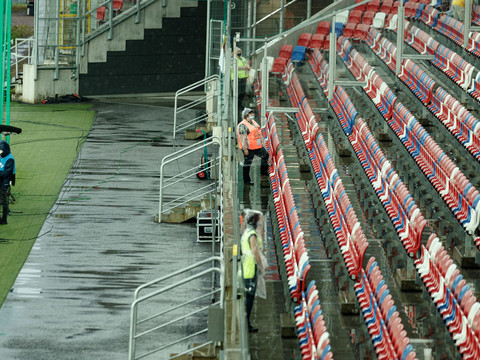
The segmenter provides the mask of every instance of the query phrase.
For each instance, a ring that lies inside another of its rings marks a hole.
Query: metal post
[[[136,24],[140,23],[141,8],[140,5],[141,1],[139,0],[138,0],[136,4],[136,9],[135,22]]]
[[[312,0],[307,0],[307,18],[308,20],[311,16],[311,10],[312,4]]]
[[[34,2],[34,33],[36,34],[34,38],[34,80],[36,81],[38,78],[38,74],[39,52],[38,46],[39,28],[39,15],[38,17],[39,9],[39,1],[35,1],[37,2]]]
[[[61,3],[58,3],[56,17],[57,15],[56,21],[55,50],[55,65],[54,76],[54,80],[57,80],[59,76],[59,57],[60,37],[59,39],[60,31],[60,9],[59,4]]]
[[[257,9],[256,0],[253,7],[252,25],[253,26],[252,35],[253,38],[256,38],[256,25]],[[252,54],[255,51],[256,47],[256,45],[254,50],[252,50]]]
[[[113,35],[113,0],[110,0],[109,5],[109,29],[107,39],[110,40],[112,39]],[[140,1],[137,1],[137,3],[140,3]]]
[[[465,49],[468,45],[469,36],[471,23],[472,2],[472,1],[473,0],[465,0],[465,9],[464,30],[464,37],[463,46]]]
[[[211,31],[210,10],[211,0],[207,0],[207,7],[206,22],[207,20],[206,29],[206,42],[205,63],[205,78],[209,76],[210,74],[210,68],[211,46]]]
[[[264,52],[263,58],[262,61],[262,85],[261,112],[261,127],[263,127],[266,123],[266,113],[268,97],[269,93],[268,88],[268,74],[267,65],[268,67],[267,58],[267,51],[268,47],[267,46],[268,42],[267,41],[267,37],[265,37]]]
[[[6,26],[5,25],[6,32],[6,91],[6,115],[5,113],[6,121],[6,125],[10,125],[10,97],[11,75],[11,0],[5,0]],[[10,136],[7,136],[5,140],[9,143]]]
[[[280,25],[279,32],[280,34],[283,33],[284,25],[284,13],[285,11],[284,4],[285,6],[284,2],[286,1],[282,0],[280,2]]]
[[[396,75],[399,76],[401,72],[401,69],[403,57],[404,30],[404,6],[403,1],[400,1],[400,6],[398,7],[397,30],[397,46],[396,69]]]
[[[79,78],[80,58],[80,53],[79,49],[80,45],[81,25],[80,19],[80,13],[83,12],[83,2],[79,1],[78,2],[77,16],[76,18],[77,22],[76,23],[76,28],[75,51],[75,66],[76,66],[74,78],[77,79]]]
[[[233,112],[233,122],[230,126],[232,127],[239,122],[238,115],[238,100],[239,102],[238,95],[238,60],[236,51],[237,47],[237,41],[238,41],[240,37],[240,33],[236,33],[236,36],[234,37],[233,48],[233,76],[233,98],[236,103],[232,108]],[[229,150],[231,141],[229,136]]]
[[[336,17],[335,14],[332,18],[332,24],[330,33],[329,54],[329,68],[328,91],[328,99],[329,101],[333,99],[334,85],[336,69],[336,38],[335,27]]]
[[[252,28],[251,30],[252,24],[252,20],[251,16],[252,10],[252,0],[250,0],[248,1],[247,10],[247,32],[246,34],[247,38],[251,38],[251,36]],[[252,45],[251,41],[248,41],[246,47],[246,53],[249,57],[252,54],[251,49]]]
[[[0,81],[1,81],[2,92],[0,102],[0,124],[3,124],[4,104],[4,98],[6,93],[5,84],[5,77],[6,55],[6,50],[5,52],[7,46],[5,36],[6,25],[4,21],[6,21],[4,16],[6,7],[6,0],[0,0],[0,6],[2,13],[0,17],[0,32],[1,30],[0,36],[2,53],[1,70],[2,72]]]
[[[86,17],[85,13],[87,12],[86,5],[86,0],[82,0],[81,5],[82,3],[82,11],[83,9],[82,16],[82,28],[81,32],[82,36],[81,47],[81,56],[83,57],[85,54],[85,45],[86,25]]]

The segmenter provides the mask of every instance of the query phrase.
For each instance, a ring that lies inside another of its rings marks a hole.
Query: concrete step
[[[196,217],[198,213],[202,210],[214,208],[215,200],[216,199],[207,197],[200,200],[190,201],[184,206],[180,206],[172,209],[169,214],[162,214],[162,222],[171,223],[182,223]],[[159,216],[157,212],[154,221],[159,223]]]

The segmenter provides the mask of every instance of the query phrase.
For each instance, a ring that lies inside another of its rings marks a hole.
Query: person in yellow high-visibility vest
[[[238,108],[240,112],[243,106],[243,101],[246,95],[246,85],[249,74],[250,68],[247,61],[242,55],[242,51],[240,48],[236,48],[236,58],[238,62]],[[233,81],[234,72],[234,68],[232,63],[231,74],[231,78]]]
[[[246,314],[248,323],[248,328],[249,332],[256,332],[259,330],[251,325],[250,318],[254,302],[257,285],[258,273],[263,273],[264,272],[261,254],[262,244],[262,239],[260,229],[262,228],[263,220],[263,214],[258,211],[247,209],[245,209],[243,221],[245,226],[241,239],[241,251],[242,269],[244,282]]]
[[[244,156],[243,175],[243,180],[245,185],[253,185],[250,176],[250,169],[254,156],[258,156],[262,159],[261,170],[261,175],[267,175],[268,171],[269,155],[263,146],[261,130],[260,126],[255,120],[255,112],[249,108],[245,108],[242,113],[243,120],[237,125],[237,136],[239,149],[243,151]]]

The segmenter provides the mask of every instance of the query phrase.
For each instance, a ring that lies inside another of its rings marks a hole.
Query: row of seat
[[[442,282],[452,289],[453,296],[448,298],[442,297],[449,289],[441,294],[428,277],[428,271],[429,265],[434,263],[422,252],[421,257],[416,260],[417,268],[423,279],[426,287],[429,291],[457,346],[465,358],[478,358],[478,336],[472,336],[471,329],[466,329],[466,315],[473,322],[478,311],[480,304],[475,305],[476,299],[468,287],[457,269],[445,251],[440,251],[439,264],[446,265],[445,272],[449,271],[448,280]],[[403,206],[412,216],[415,212],[421,218],[419,236],[414,244],[417,251],[421,244],[421,233],[426,223],[408,191],[396,174],[388,161],[381,151],[369,129],[362,119],[358,119],[349,138],[356,152],[358,157],[378,195],[387,210],[388,214],[392,217],[392,211],[398,203],[399,210]],[[444,250],[434,233],[431,237],[437,239],[433,246],[429,240],[428,246],[434,251]],[[400,194],[399,198],[393,196],[387,200],[385,188],[389,186],[396,194]],[[448,301],[452,304],[457,301],[464,305],[461,310],[443,305]],[[374,267],[374,259],[370,259],[367,265],[367,271]],[[375,306],[370,305],[369,315],[375,310]],[[391,204],[394,199],[400,200],[392,208]],[[351,53],[343,49],[339,49],[340,54]],[[381,183],[382,176],[387,179],[386,185]],[[461,323],[463,327],[459,328],[451,325]],[[368,297],[363,296],[361,301],[368,302]],[[366,153],[371,154],[371,159],[367,158]],[[403,243],[408,252],[408,244]],[[342,46],[347,42],[339,41]],[[382,349],[387,354],[388,349]],[[355,287],[360,288],[358,282]],[[377,289],[379,281],[375,284]],[[360,290],[358,296],[362,295]],[[386,308],[393,308],[387,305]],[[405,354],[400,358],[405,358]],[[318,56],[314,59],[318,60]]]
[[[480,100],[479,84],[480,82],[480,71],[474,76],[475,67],[464,59],[458,54],[447,47],[441,44],[428,34],[415,26],[408,26],[408,22],[405,27],[405,36],[406,42],[421,54],[427,54],[435,56],[430,62],[448,76],[464,90],[471,94],[475,99]]]
[[[307,250],[304,243],[304,236],[298,216],[289,181],[288,174],[276,126],[274,114],[267,114],[268,121],[263,134],[265,141],[265,146],[272,160],[272,164],[269,168],[269,175],[274,203],[287,273],[290,295],[295,301],[299,301],[299,305],[294,309],[299,345],[303,359],[330,360],[334,358],[329,343],[329,337],[324,321],[314,281],[310,283],[307,289],[305,289],[305,279],[310,268]],[[258,105],[260,102],[261,90],[260,81],[256,81],[254,88]]]
[[[367,266],[367,274],[361,267],[355,286],[356,294],[370,334],[379,359],[416,359],[415,354],[404,331],[397,311],[379,268],[372,257]],[[301,111],[297,118],[307,149],[315,148],[315,144],[320,144],[324,152],[328,152],[323,139],[312,142],[312,136],[308,136],[308,130],[309,124],[314,128],[318,135],[318,128],[309,120],[315,118],[309,116],[311,111],[302,89],[292,69],[289,69],[290,73],[285,83],[287,87],[287,92],[294,107],[298,106]],[[357,221],[354,226],[360,234],[360,226]],[[341,197],[348,197],[343,189]],[[345,214],[351,217],[356,216],[352,210],[351,215]],[[312,166],[315,158],[311,155]],[[321,176],[316,172],[317,181]],[[322,156],[322,151],[315,157]],[[324,186],[319,182],[321,190]],[[312,56],[309,61],[315,61]],[[342,123],[341,113],[339,119]],[[342,185],[338,182],[338,186]]]
[[[397,102],[394,108],[394,112],[391,118],[385,117],[396,134],[419,165],[465,229],[469,234],[473,234],[480,222],[480,194],[442,150],[413,116],[403,105]],[[425,85],[428,89],[433,90],[433,86],[426,86],[431,83],[429,77],[417,78],[417,82],[427,81]],[[381,43],[376,36],[375,40],[367,41],[373,49]],[[462,112],[463,119],[467,122],[468,113]],[[408,71],[403,65],[402,72]],[[404,59],[404,64],[410,60]],[[470,147],[475,146],[473,141]],[[422,92],[413,91],[418,94]]]
[[[463,46],[464,40],[464,24],[460,21],[453,18],[445,14],[441,14],[435,7],[428,5],[427,6],[419,5],[417,9],[417,12],[413,18],[420,20],[430,27],[436,30],[456,43],[461,46]],[[469,33],[468,44],[466,48],[467,51],[479,57],[480,57],[480,32],[474,31]],[[477,6],[472,14],[472,19],[480,18],[479,7]]]
[[[432,97],[432,101],[428,108],[436,116],[468,151],[480,162],[480,121],[473,116],[459,101],[442,88],[438,87]]]
[[[359,300],[364,318],[372,338],[373,345],[376,349],[378,359],[397,359],[412,360],[417,358],[403,325],[400,317],[388,288],[384,280],[379,267],[374,257],[371,257],[367,265],[367,271],[362,271],[362,276],[361,281],[355,284],[355,291]],[[383,335],[388,333],[388,337]]]
[[[348,137],[357,156],[380,200],[391,220],[407,252],[411,257],[415,257],[421,243],[422,235],[426,222],[423,216],[414,201],[407,188],[396,173],[391,164],[383,153],[366,123],[360,118],[354,122],[352,126],[346,130],[347,125],[342,123],[340,114],[332,104],[332,107],[336,113]],[[312,69],[314,69],[321,56],[311,56],[311,60]],[[343,41],[339,39],[340,46],[339,53],[345,53],[344,47],[348,41]],[[387,89],[394,97],[392,90]],[[378,97],[378,93],[376,95],[370,97]],[[371,86],[375,88],[378,86]]]
[[[269,175],[277,218],[287,274],[287,279],[291,297],[292,299],[296,300],[300,299],[302,290],[304,291],[304,282],[310,267],[308,253],[304,243],[304,234],[302,230],[296,209],[289,181],[288,174],[273,115],[268,115],[268,137],[265,142],[273,163],[269,168]]]
[[[429,293],[432,300],[435,304],[449,332],[453,335],[452,338],[463,359],[470,359],[472,360],[480,358],[480,344],[478,335],[473,331],[470,316],[467,318],[453,293],[448,286],[447,278],[442,275],[426,247],[422,245],[421,250],[422,256],[415,261],[415,265]]]
[[[296,322],[297,334],[300,340],[300,346],[303,359],[328,360],[333,359],[330,342],[330,336],[327,330],[318,295],[318,291],[313,279],[308,286],[307,291],[302,293],[302,298],[300,304],[294,309]]]
[[[426,245],[426,248],[432,261],[444,279],[447,287],[455,298],[468,321],[468,325],[472,328],[477,338],[480,339],[480,304],[467,283],[466,282],[453,260],[448,254],[447,250],[443,246],[439,238],[432,234],[429,239]]]
[[[412,61],[407,59],[403,64],[401,73],[399,77],[407,84],[412,91],[447,128],[472,155],[479,160],[478,156],[480,149],[479,139],[480,129],[478,125],[478,121],[470,112],[445,90],[439,87],[434,93],[434,89],[435,83],[423,70]],[[385,38],[382,38],[381,33],[375,29],[370,29],[368,38],[366,42],[387,65],[393,72],[395,68],[392,63],[396,55],[396,47]],[[429,54],[433,55],[440,44],[426,33],[418,28],[412,26],[406,34],[406,38],[408,43],[422,54]]]
[[[283,74],[283,80],[287,87],[287,93],[293,107],[299,107],[301,111],[296,115],[300,130],[304,139],[315,174],[316,179],[325,202],[327,209],[349,276],[357,280],[362,267],[364,254],[368,244],[359,222],[353,209],[340,177],[320,131],[314,115],[308,103],[298,78],[293,69],[293,64],[289,62]]]

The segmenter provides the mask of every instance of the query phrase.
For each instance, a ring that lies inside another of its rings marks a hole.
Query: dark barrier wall
[[[106,63],[89,63],[88,68],[88,74],[80,74],[79,91],[81,96],[97,95],[147,93],[174,92],[205,77],[206,8],[206,2],[198,2],[198,8],[182,8],[180,18],[163,18],[163,29],[146,29],[144,33],[144,39],[127,41],[125,51],[108,51]]]

